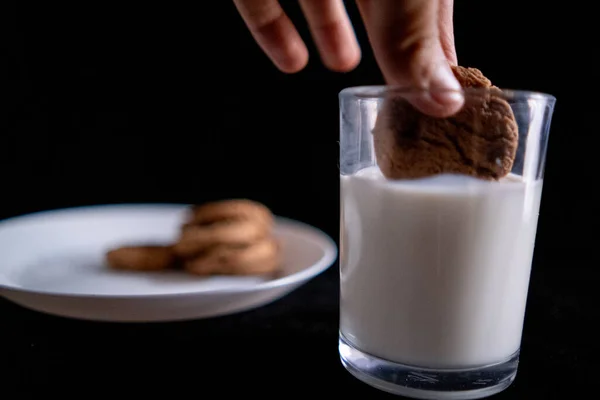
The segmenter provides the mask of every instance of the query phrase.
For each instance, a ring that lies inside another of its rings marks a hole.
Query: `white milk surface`
[[[498,182],[487,182],[464,176],[449,175],[412,181],[394,182],[386,180],[375,166],[351,176],[341,176],[341,305],[340,330],[359,350],[384,359],[415,366],[434,368],[459,368],[485,365],[505,360],[519,349],[520,345],[542,186],[542,181],[525,182],[515,175]]]

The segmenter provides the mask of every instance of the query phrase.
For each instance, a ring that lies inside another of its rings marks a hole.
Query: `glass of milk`
[[[341,183],[340,292],[340,321],[339,352],[342,363],[351,374],[368,384],[382,390],[407,397],[427,399],[471,399],[487,397],[506,389],[516,377],[543,180],[545,157],[555,98],[547,94],[506,90],[502,94],[513,110],[519,129],[519,144],[511,173],[497,182],[459,175],[442,175],[412,180],[386,180],[378,168],[374,151],[372,130],[388,87],[353,87],[340,92],[340,177]],[[473,94],[466,88],[463,92],[466,101]]]

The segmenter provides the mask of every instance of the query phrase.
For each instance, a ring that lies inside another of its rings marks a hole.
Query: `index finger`
[[[272,61],[281,71],[289,73],[297,72],[304,68],[308,61],[308,50],[299,34],[277,0],[234,0],[234,4],[257,43]]]
[[[354,69],[360,61],[361,55],[360,49],[353,28],[351,24],[342,0],[300,0],[300,5],[305,15],[313,37],[324,63],[329,69],[342,72]]]

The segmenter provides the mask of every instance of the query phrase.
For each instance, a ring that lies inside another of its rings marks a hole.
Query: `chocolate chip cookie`
[[[463,88],[477,88],[465,92],[465,102],[460,111],[450,117],[438,118],[426,115],[416,109],[403,93],[390,93],[384,101],[373,131],[375,156],[383,175],[389,179],[416,179],[443,173],[464,174],[488,180],[497,180],[508,174],[512,168],[518,144],[518,128],[512,109],[498,88],[476,68],[453,67],[453,72]]]

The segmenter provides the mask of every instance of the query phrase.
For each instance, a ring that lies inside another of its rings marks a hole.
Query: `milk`
[[[341,177],[341,233],[340,256],[341,302],[340,331],[360,351],[391,361],[414,366],[432,368],[460,368],[481,366],[503,361],[519,350],[521,338],[542,186],[542,181],[526,182],[517,176],[510,176],[500,182],[487,182],[464,176],[449,175],[412,181],[394,182],[385,180],[377,167],[370,167],[354,175]]]

